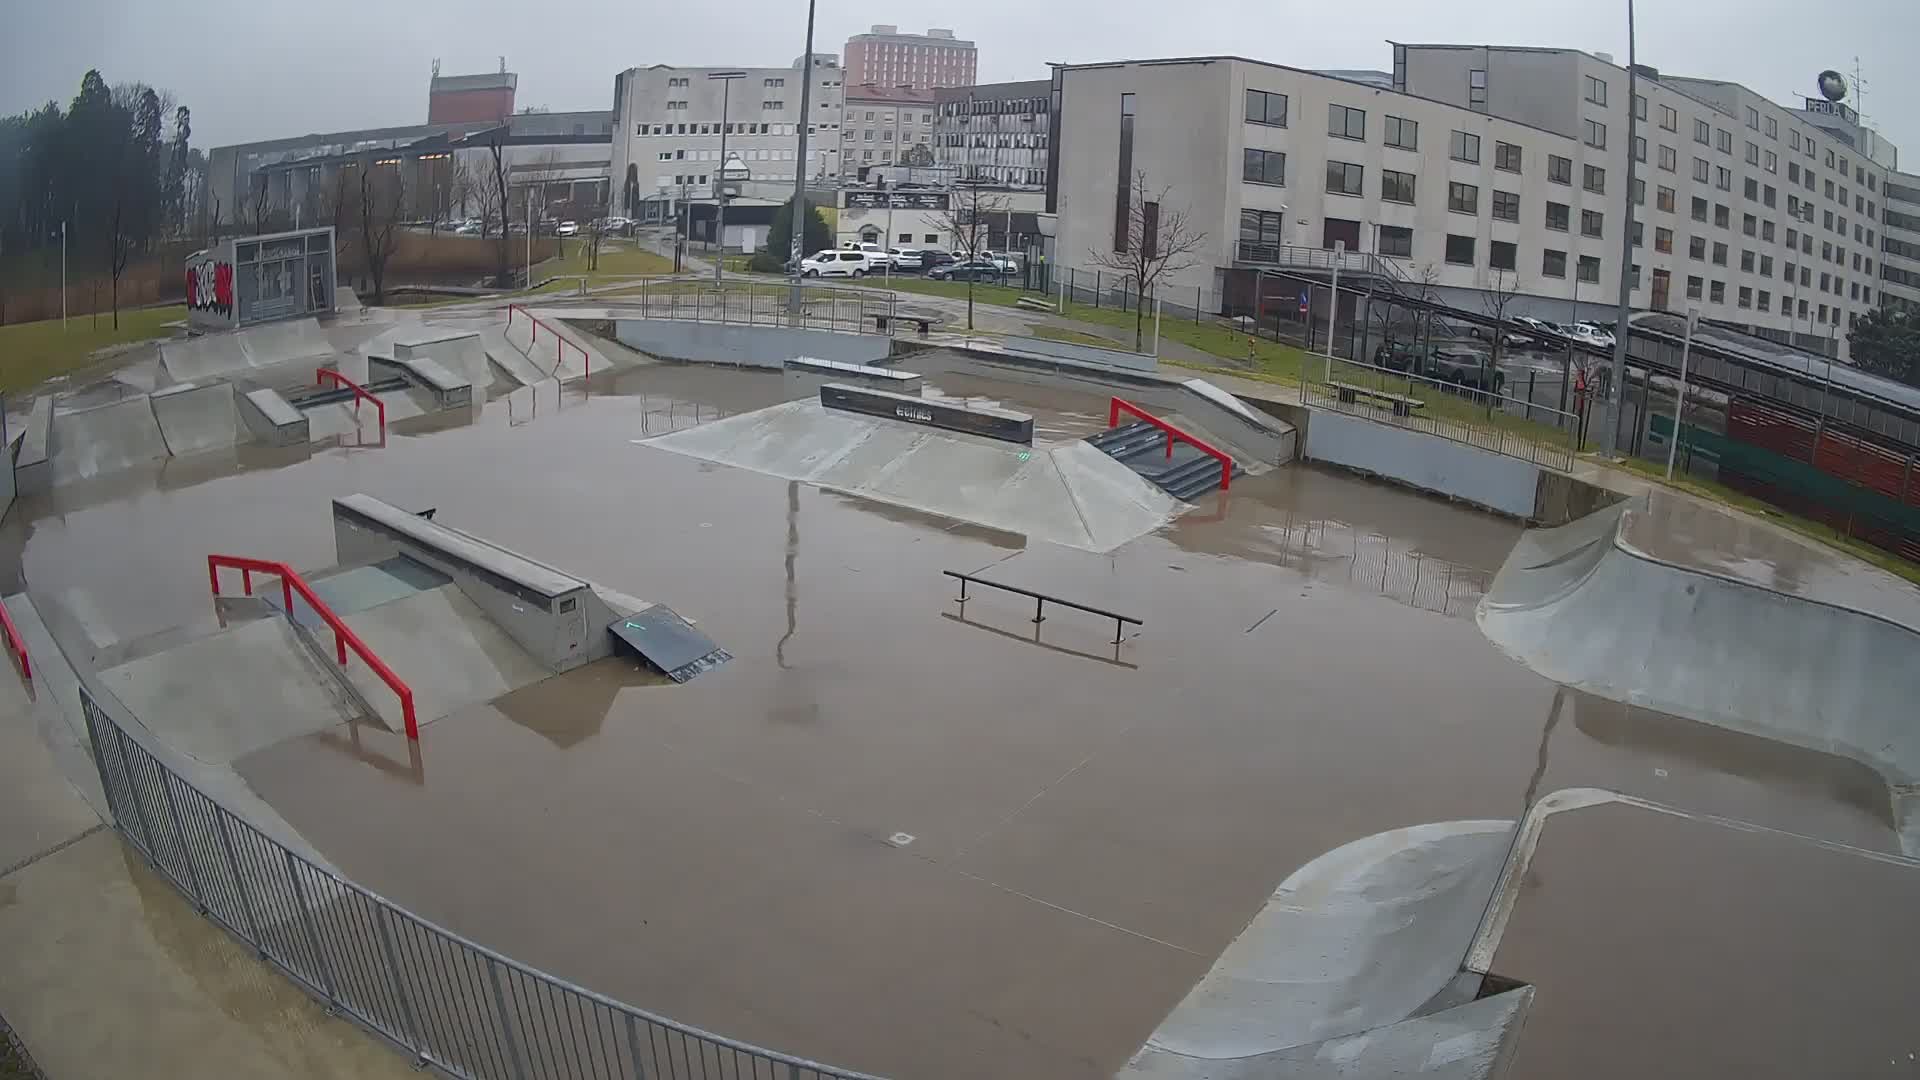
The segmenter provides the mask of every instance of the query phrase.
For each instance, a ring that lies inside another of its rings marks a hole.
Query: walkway
[[[0,672],[0,1011],[46,1075],[56,1080],[88,1076],[267,1076],[391,1078],[415,1077],[407,1058],[347,1021],[326,1015],[324,1008],[195,911],[98,817],[58,769],[34,725],[29,694],[14,674]]]

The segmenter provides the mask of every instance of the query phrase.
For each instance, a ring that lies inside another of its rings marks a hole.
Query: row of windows
[[[742,123],[678,123],[674,124],[639,124],[635,134],[640,137],[670,135],[718,135],[724,133],[730,135],[758,135],[791,136],[797,134],[797,124]],[[824,125],[830,129],[839,125]]]
[[[970,98],[964,101],[945,102],[940,105],[940,112],[945,116],[970,115],[1040,114],[1049,111],[1049,102],[1044,98],[1002,99],[978,99]]]

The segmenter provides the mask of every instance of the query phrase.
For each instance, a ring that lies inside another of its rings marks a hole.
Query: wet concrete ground
[[[645,437],[785,399],[779,375],[667,366],[622,375],[615,395],[566,397],[536,418],[493,404],[468,426],[396,427],[382,449],[175,463],[26,502],[7,527],[34,592],[69,604],[102,642],[212,618],[203,561],[210,550],[330,566],[329,496],[363,490],[626,592],[671,604],[737,657],[688,686],[663,685],[615,660],[428,724],[415,770],[397,738],[373,731],[293,739],[239,761],[247,782],[352,878],[476,940],[571,980],[712,1031],[855,1068],[914,1077],[1107,1076],[1143,1041],[1286,874],[1329,848],[1387,828],[1450,818],[1516,818],[1534,797],[1563,786],[1596,786],[1882,850],[1894,849],[1884,789],[1865,767],[1568,693],[1496,653],[1469,619],[1472,593],[1399,583],[1498,566],[1520,527],[1399,490],[1297,465],[1246,479],[1164,530],[1104,556],[1052,546],[660,452]],[[975,590],[962,610],[942,569],[973,571],[1145,620],[1117,651],[1111,623],[1059,610],[1035,631],[1029,601]],[[1105,398],[944,378],[942,389],[1023,407],[1063,433],[1104,414]],[[1382,535],[1379,584],[1357,552]]]

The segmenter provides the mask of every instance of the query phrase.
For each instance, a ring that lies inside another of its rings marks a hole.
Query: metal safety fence
[[[1300,382],[1301,402],[1416,430],[1555,469],[1571,468],[1581,439],[1580,416],[1482,387],[1488,382],[1488,369],[1464,369],[1445,380],[1368,364],[1323,358],[1317,371],[1312,357],[1306,359]]]
[[[218,804],[151,753],[112,713],[124,707],[82,683],[80,694],[95,762],[118,831],[207,918],[253,948],[260,957],[328,1006],[413,1054],[417,1063],[454,1077],[493,1080],[872,1080],[860,1074],[751,1046],[633,1008],[526,966],[446,930],[312,863]]]
[[[1495,572],[1470,566],[1423,552],[1414,541],[1356,528],[1338,520],[1290,515],[1281,521],[1263,526],[1276,543],[1283,563],[1296,566],[1311,577],[1377,593],[1410,606],[1447,615],[1470,617],[1490,587]]]
[[[630,313],[633,317],[890,334],[899,328],[897,293],[866,289],[846,289],[802,284],[798,315],[793,310],[791,286],[786,283],[727,281],[717,285],[710,280],[676,279],[649,282],[612,292],[591,294],[595,300]]]

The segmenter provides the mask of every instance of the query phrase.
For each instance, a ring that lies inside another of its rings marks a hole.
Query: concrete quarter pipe
[[[1887,598],[1866,604],[1858,597],[1830,597],[1810,583],[1827,554],[1772,535],[1740,519],[1657,493],[1625,501],[1561,527],[1528,532],[1515,547],[1478,610],[1478,623],[1491,642],[1545,677],[1611,699],[1859,760],[1881,771],[1891,789],[1893,818],[1907,853],[1920,851],[1920,728],[1912,722],[1920,690],[1920,632],[1903,617],[1906,585],[1888,577]],[[1735,530],[1743,560],[1719,563],[1691,558],[1662,542],[1662,523],[1679,515],[1714,514],[1721,530]]]

